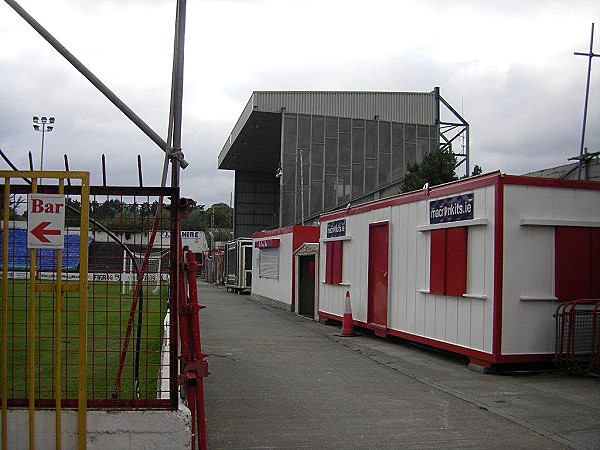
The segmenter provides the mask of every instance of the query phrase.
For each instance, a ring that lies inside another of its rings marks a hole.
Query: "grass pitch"
[[[133,297],[133,291],[122,294],[119,282],[95,282],[89,281],[87,295],[87,343],[88,399],[111,399],[126,335]],[[139,359],[139,384],[140,398],[156,398],[157,379],[160,368],[160,354],[163,335],[163,324],[168,302],[168,286],[164,286],[154,295],[154,286],[144,286],[139,341],[139,353],[136,352],[138,337],[139,303],[133,315],[134,319],[121,377],[120,398],[135,398],[134,371],[136,355]],[[8,297],[7,347],[8,351],[8,398],[28,398],[29,367],[30,305],[28,281],[23,280],[9,280]],[[57,300],[55,292],[36,292],[35,299],[33,370],[36,399],[53,398],[55,390],[56,334],[55,320]],[[63,307],[60,315],[61,321],[60,346],[62,398],[77,398],[79,326],[79,292],[64,292],[63,297]]]

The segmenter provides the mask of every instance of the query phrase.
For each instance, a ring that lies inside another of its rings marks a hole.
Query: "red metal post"
[[[195,255],[191,250],[184,253],[184,262],[180,275],[182,280],[179,299],[179,310],[181,337],[181,351],[180,360],[184,365],[181,374],[178,379],[180,385],[185,386],[187,403],[192,415],[192,449],[206,450],[207,446],[203,384],[203,378],[209,376],[208,364],[204,359],[206,355],[202,354],[199,318],[199,311],[205,307],[198,303],[198,297],[196,277],[196,272],[198,265],[195,260]]]

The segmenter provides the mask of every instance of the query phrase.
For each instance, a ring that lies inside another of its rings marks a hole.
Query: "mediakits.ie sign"
[[[342,219],[333,221],[327,223],[326,238],[340,237],[346,235],[346,219]]]
[[[469,220],[473,219],[474,203],[474,197],[472,193],[436,200],[432,200],[429,205],[429,223],[434,224],[451,222]]]

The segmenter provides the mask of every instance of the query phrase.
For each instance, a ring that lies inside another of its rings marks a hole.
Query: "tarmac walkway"
[[[207,308],[201,311],[202,343],[211,374],[205,381],[208,444],[210,449],[426,449],[434,448],[522,449],[600,449],[600,379],[572,377],[552,369],[485,375],[467,370],[467,359],[416,346],[398,339],[379,339],[365,331],[362,336],[346,338],[336,336],[340,326],[323,325],[280,309],[255,302],[249,296],[229,293],[222,287],[199,282],[199,299]]]

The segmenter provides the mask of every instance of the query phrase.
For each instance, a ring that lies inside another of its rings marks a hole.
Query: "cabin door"
[[[314,318],[315,300],[315,255],[298,256],[299,267],[298,274],[298,314],[312,318]]]
[[[369,249],[368,272],[368,322],[376,327],[376,334],[378,334],[377,329],[387,330],[388,292],[388,266],[389,222],[383,222],[369,225]]]

